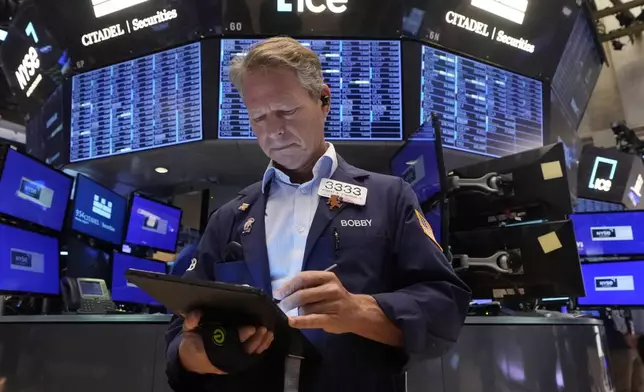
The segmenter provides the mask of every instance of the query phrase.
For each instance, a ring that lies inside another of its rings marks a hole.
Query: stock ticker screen
[[[541,82],[527,77],[427,46],[423,46],[422,51],[421,123],[433,112],[440,114],[443,131],[444,147],[492,157],[500,157],[543,146],[543,95]],[[420,133],[417,137],[421,139],[434,137]]]
[[[579,13],[574,25],[565,50],[552,81],[552,90],[559,100],[560,110],[571,128],[576,131],[581,121],[591,95],[601,72],[603,61],[593,37],[594,33],[587,19],[583,13]]]
[[[72,103],[70,149],[70,161],[75,162],[182,143],[202,140],[201,75],[201,43],[196,43],[74,76],[72,82]]]
[[[402,140],[402,111],[400,43],[396,41],[338,40],[327,40],[299,40],[303,44],[309,47],[320,57],[325,81],[332,91],[331,110],[326,122],[325,137],[332,140]],[[240,96],[228,78],[229,65],[232,59],[247,52],[251,45],[259,41],[250,39],[223,39],[221,45],[219,135],[220,139],[255,139],[251,129],[248,114]]]

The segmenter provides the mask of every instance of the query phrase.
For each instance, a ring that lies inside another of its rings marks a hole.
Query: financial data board
[[[577,18],[563,55],[552,82],[552,90],[559,100],[561,105],[560,109],[572,130],[576,131],[581,121],[589,100],[600,74],[603,65],[603,61],[594,38],[594,31],[584,13],[580,12]]]
[[[541,82],[527,77],[427,46],[423,46],[422,53],[421,122],[425,121],[433,112],[440,114],[445,147],[492,157],[500,157],[543,146],[543,95]],[[425,136],[421,133],[418,138],[431,138],[434,134]]]
[[[309,47],[320,57],[325,82],[332,91],[331,109],[326,122],[325,135],[328,140],[402,140],[402,87],[401,83],[400,42],[395,41],[341,40],[321,40],[299,40],[302,44]],[[257,40],[245,39],[223,39],[221,46],[219,132],[219,139],[251,139],[255,137],[251,129],[248,114],[240,96],[228,77],[229,63],[237,56],[243,56]]]
[[[199,140],[203,139],[201,99],[201,53],[200,42],[188,45],[75,76],[72,81],[72,102],[70,152],[70,161],[74,162]]]

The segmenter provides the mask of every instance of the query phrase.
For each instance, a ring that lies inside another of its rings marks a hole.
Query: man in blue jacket
[[[457,340],[470,300],[469,290],[456,276],[435,240],[430,226],[424,218],[412,188],[399,178],[364,171],[345,162],[324,138],[324,126],[331,102],[331,91],[323,81],[320,61],[312,51],[292,39],[280,37],[261,42],[231,64],[230,78],[242,95],[259,145],[271,161],[261,181],[241,191],[237,197],[219,209],[211,218],[186,277],[252,285],[272,294],[286,313],[293,328],[301,329],[321,354],[322,360],[314,364],[304,361],[299,386],[301,392],[391,392],[404,390],[404,369],[422,360],[440,356]],[[226,374],[208,361],[200,335],[194,331],[202,314],[195,312],[173,322],[167,334],[167,375],[174,391],[284,391],[284,359],[270,349],[274,334],[261,326],[239,326],[238,333],[244,350],[251,355],[265,354],[258,364],[236,374]],[[239,242],[243,249],[243,259],[234,261],[221,255],[230,242]],[[334,264],[333,272],[322,272]]]

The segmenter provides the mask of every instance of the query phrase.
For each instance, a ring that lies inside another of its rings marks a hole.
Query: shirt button
[[[308,191],[308,189],[304,187],[300,188],[300,192],[303,194],[306,194]]]
[[[300,226],[297,228],[298,233],[302,234],[304,231],[304,227]]]

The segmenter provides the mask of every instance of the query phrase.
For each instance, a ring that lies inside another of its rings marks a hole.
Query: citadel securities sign
[[[488,24],[476,20],[457,13],[453,11],[448,11],[446,14],[445,19],[448,23],[476,34],[489,38],[494,41],[522,50],[529,53],[534,53],[536,47],[528,41],[522,38],[516,38],[509,35],[504,31],[493,27],[491,32]]]
[[[144,18],[137,18],[125,21],[125,29],[122,23],[117,24],[98,30],[85,34],[81,38],[81,43],[86,47],[131,33],[143,29],[147,28],[178,18],[178,13],[176,9],[168,10],[156,11],[156,15]]]

